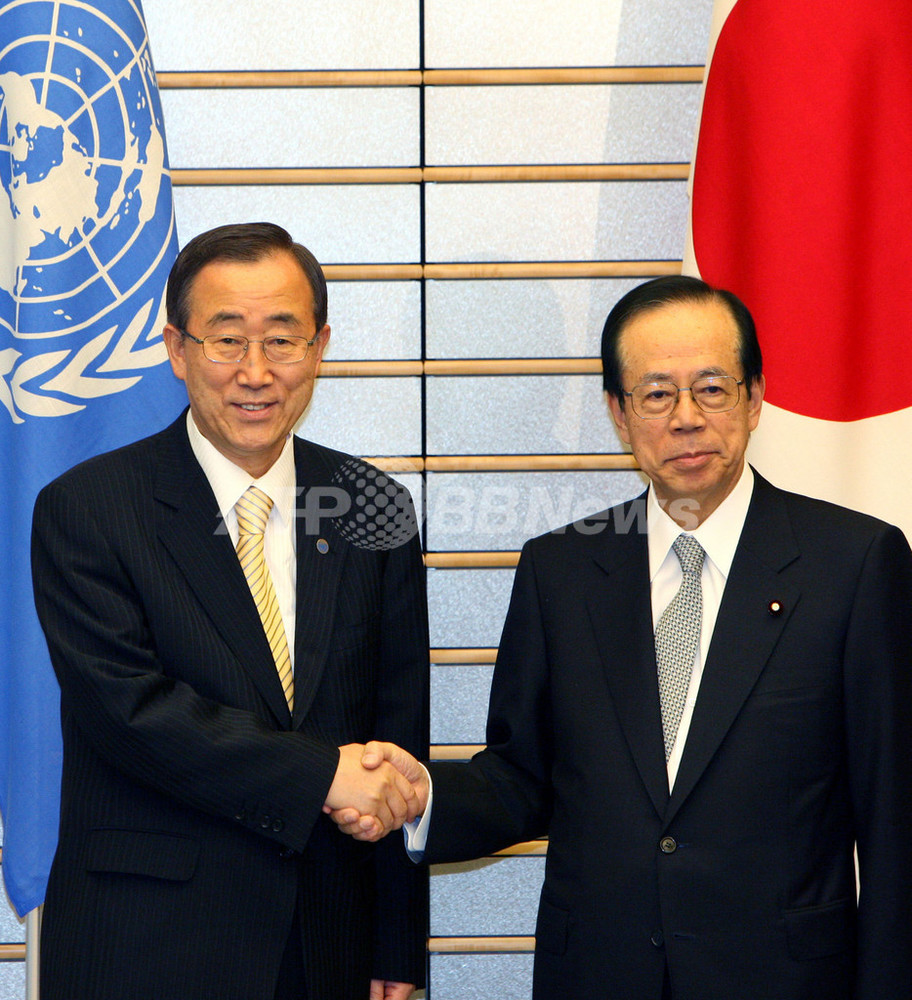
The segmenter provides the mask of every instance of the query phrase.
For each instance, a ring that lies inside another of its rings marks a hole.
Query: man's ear
[[[751,390],[747,400],[749,427],[750,431],[755,430],[758,424],[763,400],[765,393],[765,376],[761,374],[751,385]]]
[[[324,353],[329,343],[331,332],[330,326],[326,324],[319,333],[317,339],[310,350],[315,353],[314,368],[314,376],[318,372]]]
[[[167,349],[172,369],[176,377],[181,380],[185,380],[186,372],[185,339],[177,328],[171,324],[167,324],[163,330],[163,340]]]
[[[629,431],[627,423],[627,415],[625,407],[619,398],[607,392],[605,394],[608,407],[619,437],[624,444],[630,445],[630,440]]]

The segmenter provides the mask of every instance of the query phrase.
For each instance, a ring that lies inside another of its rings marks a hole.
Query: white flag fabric
[[[901,526],[912,540],[912,344],[908,300],[912,269],[912,5],[906,0],[881,0],[876,4],[821,4],[804,0],[716,0],[702,109],[691,180],[691,223],[684,270],[737,293],[751,309],[757,323],[768,383],[763,415],[748,452],[749,459],[776,484],[872,513]]]

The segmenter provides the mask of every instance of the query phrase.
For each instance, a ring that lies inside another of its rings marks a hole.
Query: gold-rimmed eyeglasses
[[[740,399],[740,388],[745,382],[729,375],[714,375],[695,380],[691,386],[680,387],[670,382],[659,381],[639,384],[630,391],[624,391],[624,395],[630,398],[634,412],[643,419],[658,419],[671,415],[677,406],[679,394],[686,391],[690,392],[695,403],[703,411],[709,413],[725,412],[736,407]]]
[[[229,334],[218,334],[200,338],[181,330],[181,334],[202,346],[204,355],[210,361],[223,364],[240,363],[245,357],[251,343],[261,343],[265,359],[277,364],[290,364],[304,361],[310,347],[318,339],[319,333],[309,340],[303,337],[287,335],[276,335],[253,341],[244,336]]]

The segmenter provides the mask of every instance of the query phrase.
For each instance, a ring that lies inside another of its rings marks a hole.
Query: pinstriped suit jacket
[[[310,1000],[365,1000],[370,977],[422,983],[425,958],[426,877],[407,862],[398,836],[369,846],[344,837],[320,811],[337,766],[338,745],[377,737],[421,751],[427,743],[427,629],[424,579],[417,536],[394,548],[358,543],[351,514],[365,506],[357,491],[376,479],[352,476],[349,457],[302,440],[294,441],[298,486],[295,711],[290,717],[259,617],[209,485],[190,449],[183,416],[162,433],[78,466],[44,489],[36,502],[33,529],[33,573],[37,607],[60,684],[64,749],[60,838],[47,892],[42,941],[43,1000],[270,1000],[296,902],[300,910]]]

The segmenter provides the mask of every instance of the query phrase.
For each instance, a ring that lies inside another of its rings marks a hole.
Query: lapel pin
[[[318,552],[323,555],[327,554],[329,550],[329,545],[325,538],[319,538],[316,543],[316,547]]]
[[[783,606],[781,602],[777,600],[773,600],[769,602],[768,609],[769,614],[773,616],[777,616],[781,614],[783,610]]]

